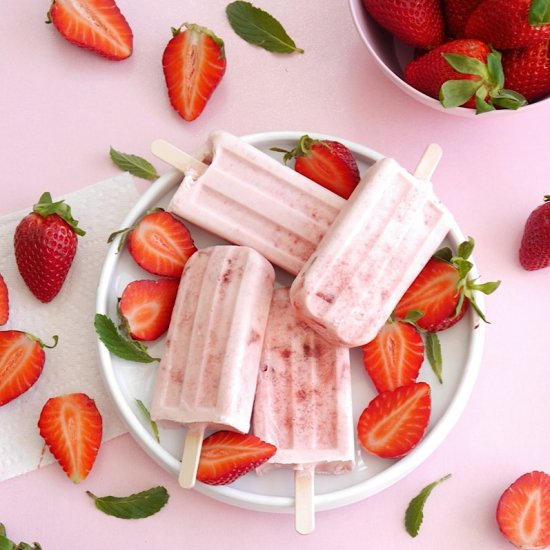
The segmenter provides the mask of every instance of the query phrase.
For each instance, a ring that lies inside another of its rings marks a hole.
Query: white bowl
[[[461,116],[476,116],[475,110],[463,107],[446,108],[437,100],[417,90],[405,82],[403,78],[405,66],[413,59],[414,48],[401,42],[380,26],[370,17],[363,5],[362,0],[349,0],[352,17],[361,38],[384,74],[406,93],[422,103],[439,111]],[[533,109],[545,100],[539,101],[522,107],[516,111],[508,109],[500,109],[483,114],[482,118],[498,116],[509,116],[514,113]]]
[[[374,495],[397,482],[416,468],[436,449],[450,432],[465,407],[477,376],[481,360],[485,329],[470,309],[465,318],[455,326],[440,334],[444,360],[444,384],[438,383],[427,362],[422,366],[420,379],[432,385],[432,411],[429,427],[423,440],[404,458],[393,460],[378,458],[361,451],[356,441],[357,465],[353,472],[335,476],[316,476],[314,504],[317,511],[344,506]],[[184,435],[184,429],[161,429],[161,445],[153,438],[147,421],[137,406],[136,397],[148,406],[151,401],[157,364],[137,364],[115,357],[100,342],[99,349],[101,371],[108,390],[117,409],[133,437],[155,461],[175,477],[179,471]],[[294,509],[294,493],[293,472],[281,469],[262,476],[250,473],[229,485],[213,486],[198,483],[195,489],[206,495],[232,505],[259,511],[292,513]],[[118,242],[113,242],[107,252],[97,292],[97,312],[117,319],[117,299],[128,282],[140,278],[151,278],[135,264],[126,250],[117,254]],[[182,174],[174,170],[164,175],[151,185],[128,214],[120,227],[129,227],[150,208],[157,206],[165,207],[182,180]],[[360,350],[352,351],[352,399],[355,425],[361,412],[376,394],[373,386],[363,368]],[[280,160],[283,155],[270,151],[271,146],[290,149],[304,132],[271,132],[244,136],[245,141]],[[348,146],[357,159],[361,172],[381,157],[379,153],[365,146],[335,137],[318,134],[310,134],[321,139],[335,139]],[[187,224],[198,247],[222,244],[221,240],[191,224]],[[464,240],[464,234],[454,223],[443,244],[454,248]],[[149,345],[150,355],[160,357],[164,342],[163,338]],[[277,281],[287,287],[293,278],[277,269]],[[479,305],[483,308],[483,296],[476,296]],[[471,276],[476,277],[477,271],[475,267]]]

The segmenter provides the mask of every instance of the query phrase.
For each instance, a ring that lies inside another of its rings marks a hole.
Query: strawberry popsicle
[[[334,344],[353,347],[365,344],[372,340],[391,314],[399,300],[445,237],[452,222],[451,215],[435,196],[430,179],[441,155],[440,146],[432,145],[427,148],[413,176],[392,159],[387,158],[380,160],[368,170],[310,258],[292,284],[290,295],[298,317]]]
[[[293,274],[297,273],[311,254],[345,202],[342,198],[236,137],[224,131],[213,131],[197,160],[162,140],[153,141],[152,150],[155,155],[184,172],[185,177],[167,208],[179,216],[233,243],[252,247],[276,265]]]
[[[186,263],[180,284],[155,385],[151,413],[153,420],[181,423],[188,427],[180,475],[180,485],[188,488],[194,485],[204,431],[206,427],[246,432],[249,428],[265,329],[274,285],[274,269],[267,260],[251,248],[234,246],[214,246],[196,252]]]
[[[316,472],[337,474],[352,470],[354,463],[354,428],[352,415],[350,365],[349,349],[330,345],[314,331],[297,319],[290,302],[288,288],[278,288],[274,292],[266,330],[253,415],[253,431],[255,435],[277,447],[275,455],[258,469],[258,473],[263,473],[278,466],[295,469],[296,497],[296,527],[299,532],[310,532],[313,528],[313,477]]]

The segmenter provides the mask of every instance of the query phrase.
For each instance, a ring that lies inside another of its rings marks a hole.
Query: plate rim
[[[472,316],[472,327],[467,358],[460,381],[450,403],[437,423],[430,427],[430,431],[411,452],[371,478],[347,487],[323,494],[316,494],[314,498],[315,510],[322,511],[342,507],[371,497],[401,480],[424,462],[449,434],[463,412],[474,386],[481,363],[486,327]],[[117,382],[111,354],[97,337],[101,376],[119,415],[133,438],[146,453],[162,468],[177,477],[180,463],[173,455],[157,443],[127,402]],[[290,497],[247,492],[229,485],[213,486],[199,483],[194,487],[199,492],[216,500],[246,509],[265,512],[294,513],[294,498]],[[175,169],[171,169],[154,182],[141,196],[122,221],[120,228],[130,227],[145,210],[156,202],[183,179],[183,175]],[[96,313],[107,314],[109,286],[117,261],[118,239],[114,239],[107,250],[100,274],[96,298]],[[251,144],[269,140],[295,140],[308,132],[292,131],[275,131],[246,134],[240,138]],[[309,132],[319,139],[330,139],[339,141],[361,155],[377,160],[385,156],[368,147],[346,139],[316,132]],[[461,243],[465,238],[454,218],[449,232]],[[483,310],[484,304],[483,295],[476,291],[476,302]],[[472,277],[478,277],[477,266],[472,256]]]

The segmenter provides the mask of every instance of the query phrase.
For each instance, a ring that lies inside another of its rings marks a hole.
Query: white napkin
[[[116,412],[101,378],[97,348],[97,341],[93,325],[97,285],[103,261],[107,251],[107,239],[110,233],[118,229],[125,215],[135,203],[139,195],[131,176],[126,173],[114,178],[61,197],[52,196],[53,200],[65,199],[86,235],[79,238],[76,256],[64,285],[59,294],[47,305],[41,302],[29,291],[18,272],[13,251],[13,235],[17,224],[32,208],[0,217],[0,271],[8,287],[10,304],[10,319],[0,330],[12,329],[28,332],[51,344],[53,335],[59,335],[59,343],[55,349],[45,349],[46,361],[40,378],[28,391],[0,408],[0,481],[31,471],[54,460],[39,434],[37,423],[42,407],[48,398],[67,393],[82,392],[94,399],[103,419],[103,441],[108,440],[127,431]]]

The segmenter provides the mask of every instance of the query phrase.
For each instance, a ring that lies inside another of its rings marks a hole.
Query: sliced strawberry
[[[64,38],[73,44],[90,50],[104,57],[114,60],[121,60],[130,56],[133,48],[133,33],[126,20],[113,0],[53,0],[48,16],[48,22],[53,23],[55,27]]]
[[[197,475],[197,479],[205,484],[215,485],[228,484],[267,461],[276,451],[276,447],[250,434],[244,434],[228,431],[219,431],[204,439],[201,452]]]
[[[550,545],[550,476],[539,470],[522,475],[507,488],[501,496],[498,503],[496,515],[499,528],[505,537],[513,544],[519,548],[528,549],[542,549]]]
[[[420,311],[424,314],[416,321],[419,327],[430,332],[435,332],[447,329],[456,324],[465,314],[470,304],[485,322],[485,316],[475,302],[474,291],[479,291],[485,294],[490,294],[498,288],[501,281],[478,284],[468,276],[474,264],[468,260],[474,247],[474,240],[470,238],[459,245],[457,255],[453,255],[452,251],[447,248],[441,250],[432,258],[428,262],[421,272],[405,293],[394,310],[395,317],[403,319],[412,311]]]
[[[1,274],[0,275],[0,326],[6,324],[9,318],[9,295],[7,286]]]
[[[188,121],[194,120],[201,114],[212,94],[220,82],[225,72],[226,66],[226,61],[223,41],[210,30],[195,24],[186,24],[184,28],[172,29],[173,38],[169,41],[163,53],[162,64],[171,105],[181,117]]]
[[[149,272],[163,277],[179,278],[188,259],[196,250],[190,233],[184,223],[169,213],[161,209],[157,209],[147,213],[131,228],[118,231],[109,237],[109,243],[120,233],[123,237],[120,242],[119,248],[121,248],[127,238],[129,252],[138,265]]]
[[[93,400],[84,393],[74,393],[51,398],[46,402],[41,412],[38,424],[40,432],[51,452],[72,481],[78,483],[86,478],[93,466],[100,447],[102,435],[102,417]]]
[[[389,320],[382,328],[374,339],[363,347],[363,360],[365,368],[378,392],[393,390],[400,386],[406,385],[416,381],[424,358],[424,344],[420,333],[412,324],[396,320]]]
[[[134,340],[151,341],[157,339],[167,331],[178,289],[179,283],[177,279],[162,279],[157,281],[149,280],[139,280],[129,283],[124,290],[119,302],[119,311],[123,318],[129,334]]]
[[[54,346],[47,346],[40,340],[24,332],[16,330],[0,331],[0,406],[4,405],[28,390],[39,378],[45,364],[45,356],[44,347],[55,347],[58,338],[54,336]]]
[[[274,148],[272,150],[285,153],[284,160],[286,162],[294,158],[295,162],[294,168],[298,172],[326,188],[346,199],[350,196],[360,180],[360,175],[356,160],[352,153],[346,146],[339,142],[331,140],[321,140],[313,139],[307,135],[302,135],[295,148],[289,151],[284,149]]]
[[[403,456],[412,450],[422,438],[427,428],[431,410],[430,386],[422,381],[377,394],[360,416],[358,424],[358,436],[360,443],[364,449],[373,454],[385,458],[397,458]]]

